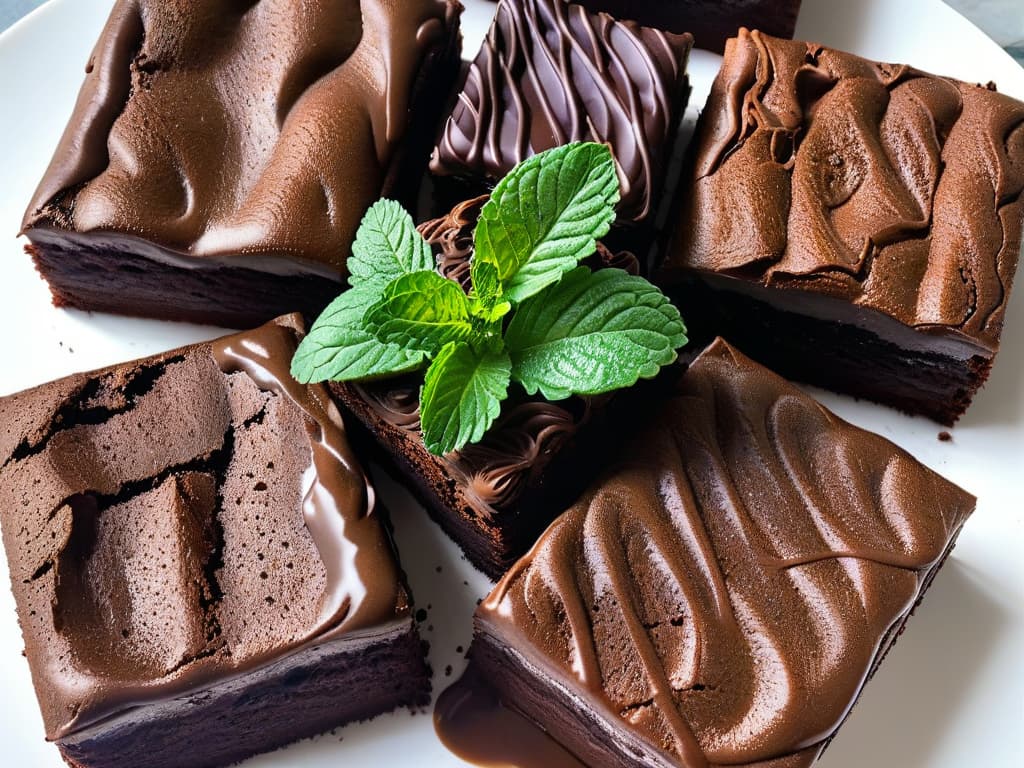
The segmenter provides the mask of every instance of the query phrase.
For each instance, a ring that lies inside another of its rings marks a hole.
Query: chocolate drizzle
[[[23,230],[69,229],[79,233],[119,233],[140,238],[139,250],[200,265],[222,262],[270,271],[283,269],[275,260],[318,274],[343,275],[352,238],[367,206],[391,188],[410,124],[410,110],[427,63],[454,57],[460,5],[454,0],[314,0],[297,5],[226,0],[119,0],[95,49],[73,117],[25,215]]]
[[[677,35],[616,20],[606,14],[591,14],[580,6],[553,0],[502,1],[485,43],[471,67],[464,89],[435,151],[431,166],[435,173],[501,178],[521,161],[538,152],[575,141],[608,142],[617,159],[622,190],[621,220],[645,220],[651,214],[661,178],[686,81],[686,62],[693,39],[687,34]]]
[[[726,274],[767,286],[812,291],[879,312],[925,333],[957,333],[994,352],[998,345],[1007,298],[1020,253],[1024,205],[1024,104],[985,88],[930,75],[905,66],[879,64],[817,45],[780,40],[744,30],[728,46],[726,59],[703,115],[696,143],[693,195],[679,225],[678,248],[670,254],[665,268],[669,277],[688,269]]]
[[[887,441],[844,423],[798,390],[718,341],[693,363],[670,397],[622,451],[623,461],[550,528],[531,553],[510,571],[478,611],[478,631],[514,649],[594,708],[600,717],[645,743],[667,763],[691,766],[745,765],[789,758],[802,765],[814,759],[848,713],[890,633],[908,614],[974,506],[973,498],[921,465]]]

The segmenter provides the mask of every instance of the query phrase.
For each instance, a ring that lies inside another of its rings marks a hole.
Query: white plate
[[[819,392],[828,405],[851,421],[885,435],[981,498],[978,508],[934,588],[824,758],[825,768],[952,768],[1024,765],[1024,536],[1024,306],[1024,283],[1020,285],[1008,314],[1004,347],[990,382],[955,432],[953,443],[939,443],[936,424]],[[74,372],[142,356],[219,334],[215,329],[53,310],[47,290],[14,238],[23,210],[50,157],[74,103],[88,55],[112,0],[53,0],[0,37],[0,147],[3,151],[0,203],[0,325],[2,340],[1,395]],[[797,36],[881,60],[899,62],[973,81],[995,80],[1004,91],[1024,99],[1024,71],[978,30],[939,0],[805,0]],[[436,692],[462,668],[458,646],[468,646],[471,610],[489,587],[402,490],[392,488],[390,507],[395,511],[399,545],[420,606],[430,610],[421,631],[430,644]],[[448,766],[461,764],[435,738],[429,714],[403,711],[258,758],[246,766]],[[46,744],[8,589],[0,587],[0,736],[4,765],[62,767],[56,748]],[[466,53],[474,54],[494,7],[480,0],[465,0]],[[694,105],[702,105],[717,67],[716,57],[698,52],[693,63]],[[6,584],[6,565],[0,562],[0,583]]]

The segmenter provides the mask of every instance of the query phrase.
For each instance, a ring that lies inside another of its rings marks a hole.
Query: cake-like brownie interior
[[[411,615],[410,601],[372,490],[349,444],[339,412],[324,386],[298,386],[287,371],[302,332],[301,319],[294,315],[250,332],[62,380],[0,400],[0,416],[7,427],[0,438],[0,519],[25,646],[46,729],[71,764],[89,768],[128,766],[222,766],[328,728],[428,699],[430,682]]]
[[[181,0],[118,0],[94,51],[74,113],[21,225],[38,268],[50,284],[56,305],[247,327],[295,310],[314,317],[340,289],[353,236],[367,207],[382,195],[413,203],[442,110],[458,72],[460,4],[453,0],[317,0],[300,6]]]
[[[396,468],[445,531],[461,546],[471,562],[490,577],[499,578],[532,544],[554,516],[582,490],[590,460],[587,434],[600,428],[601,401],[579,398],[553,403],[515,393],[503,404],[501,416],[482,441],[444,458],[431,455],[423,444],[419,419],[419,397],[422,375],[357,384],[331,384],[332,391],[361,429],[355,431],[368,448],[382,449],[386,463]],[[473,251],[472,233],[487,197],[480,197],[456,206],[448,215],[422,224],[419,229],[435,251],[439,273],[469,289],[469,266]],[[598,252],[586,262],[592,268],[614,267],[636,274],[640,268],[637,259],[628,252],[613,254],[599,244]]]
[[[533,550],[511,570],[477,611],[473,663],[498,688],[505,702],[533,720],[590,766],[747,766],[790,768],[810,765],[835,733],[950,550],[976,500],[884,439],[845,423],[796,388],[718,340],[691,364],[668,399],[650,405],[621,449],[619,462],[547,530]]]
[[[693,39],[687,34],[675,34],[614,19],[559,0],[502,0],[489,33],[471,67],[461,93],[434,152],[430,169],[436,174],[463,177],[475,182],[500,180],[519,163],[536,153],[572,142],[591,141],[609,144],[617,160],[622,191],[619,213],[620,224],[647,221],[657,212],[665,172],[674,147],[676,130],[688,97],[686,66]]]
[[[759,30],[775,37],[793,38],[802,0],[577,0],[583,5],[595,11],[605,11],[618,18],[633,19],[643,24],[677,32],[690,32],[694,37],[694,46],[701,49],[719,52],[723,51],[727,40],[735,36],[742,27]]]
[[[782,374],[927,415],[949,425],[961,415],[986,378],[999,345],[1006,307],[1020,254],[1024,204],[1024,104],[988,88],[930,75],[909,67],[876,63],[814,44],[783,40],[744,30],[731,43],[700,123],[692,157],[691,182],[674,243],[668,250],[659,280],[669,288],[685,282],[680,298],[688,314],[709,333],[724,335],[747,353]]]

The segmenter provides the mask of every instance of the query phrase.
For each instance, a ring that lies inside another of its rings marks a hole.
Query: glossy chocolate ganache
[[[435,151],[430,168],[437,174],[500,179],[526,158],[542,151],[576,141],[595,141],[611,145],[618,164],[622,195],[619,211],[622,221],[641,221],[651,215],[674,141],[673,133],[686,101],[686,64],[693,39],[687,34],[674,34],[614,19],[559,0],[503,0],[484,44],[470,68],[465,84]]]
[[[302,331],[301,319],[292,316],[256,330],[88,374],[81,374],[0,400],[0,413],[7,427],[0,443],[0,502],[5,543],[29,660],[49,739],[73,739],[136,709],[229,681],[313,647],[342,639],[357,645],[411,630],[408,600],[388,537],[375,512],[375,496],[350,448],[338,410],[323,386],[299,386],[287,371]]]
[[[792,290],[755,294],[792,312],[830,312],[844,322],[871,328],[890,318],[922,335],[948,337],[960,346],[942,348],[954,357],[991,356],[998,346],[1006,306],[1020,254],[1024,206],[1024,104],[989,88],[924,73],[908,66],[877,63],[815,44],[783,40],[744,30],[730,43],[695,139],[693,190],[679,224],[676,247],[669,249],[663,277],[670,283],[692,273],[716,278],[715,287],[746,291],[742,284]],[[827,309],[818,297],[853,306],[853,310]],[[903,332],[898,345],[914,348],[913,334]]]
[[[220,263],[280,274],[313,273],[340,280],[361,215],[376,198],[393,193],[403,147],[420,139],[407,134],[438,107],[412,108],[436,61],[449,57],[454,78],[460,4],[454,0],[315,0],[298,3],[225,0],[119,0],[93,53],[75,112],[25,215],[23,229],[35,243],[65,242],[70,234],[115,237],[109,247],[140,251],[148,258],[190,268]],[[124,238],[142,241],[150,247],[124,245]]]
[[[811,765],[835,733],[946,556],[975,503],[973,497],[926,468],[888,441],[845,423],[803,393],[718,340],[691,365],[667,400],[653,405],[620,451],[620,462],[549,528],[530,553],[512,568],[478,610],[472,663],[511,708],[525,713],[589,765],[798,767]],[[447,694],[439,725],[457,743],[461,736],[443,721],[459,698]],[[471,741],[462,753],[479,758]]]

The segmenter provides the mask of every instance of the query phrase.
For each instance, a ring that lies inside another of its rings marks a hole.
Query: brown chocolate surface
[[[71,230],[78,233],[118,233],[148,244],[147,256],[185,266],[223,262],[276,273],[312,272],[341,278],[356,228],[368,205],[390,190],[403,143],[407,144],[411,102],[427,58],[447,55],[462,7],[454,0],[315,0],[311,2],[239,2],[235,0],[119,0],[93,53],[75,112],[26,214],[22,228],[31,236],[40,230]]]
[[[261,668],[311,646],[349,638],[361,643],[410,623],[408,601],[388,537],[375,513],[375,496],[349,446],[338,410],[323,386],[299,386],[287,370],[303,328],[294,315],[250,332],[66,379],[0,399],[0,519],[28,658],[49,738],[60,740],[139,706],[165,701]]]
[[[551,703],[565,692],[598,720],[598,731],[624,754],[646,754],[651,765],[808,766],[838,728],[975,506],[973,497],[926,468],[888,441],[845,423],[802,392],[718,340],[697,359],[621,451],[622,461],[550,527],[532,551],[508,573],[477,612],[478,661],[485,661],[497,646],[521,660],[514,684],[531,691],[546,685],[534,698]],[[557,737],[577,738],[578,726],[561,734],[553,724],[565,721],[560,712],[526,711]]]
[[[688,272],[731,278],[735,281],[834,298],[862,310],[857,325],[878,324],[870,315],[878,313],[925,334],[955,337],[990,355],[998,346],[1007,301],[1020,253],[1024,203],[1024,104],[986,88],[930,75],[906,66],[879,64],[814,44],[781,40],[745,30],[728,47],[723,68],[715,83],[695,141],[692,190],[664,266],[664,280],[674,282]]]
[[[643,24],[679,33],[688,32],[693,34],[695,47],[720,52],[724,49],[727,40],[735,35],[742,26],[780,37],[792,38],[802,0],[578,0],[581,4],[595,11],[605,11],[618,18],[635,20]]]
[[[693,38],[619,21],[558,0],[501,1],[491,29],[468,74],[466,83],[434,153],[430,169],[439,174],[500,179],[523,160],[539,152],[574,141],[608,142],[617,160],[622,191],[620,220],[642,221],[655,211],[663,175],[674,141],[673,132],[687,99],[686,64]]]

